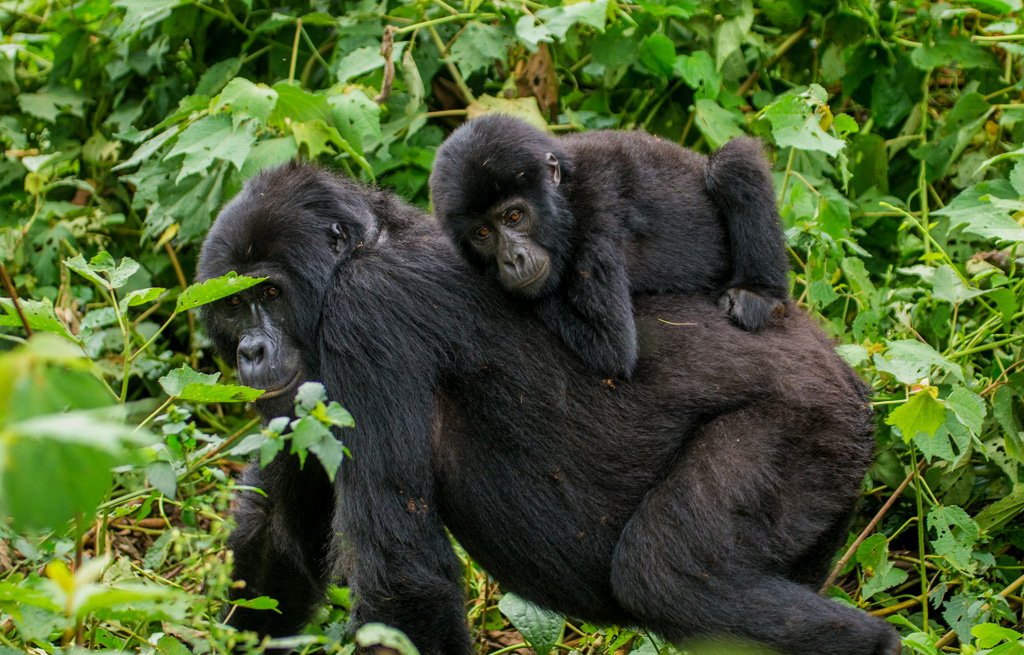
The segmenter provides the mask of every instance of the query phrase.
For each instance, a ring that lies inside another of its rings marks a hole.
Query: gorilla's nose
[[[266,344],[264,339],[254,335],[244,335],[239,342],[237,350],[237,356],[240,364],[253,365],[260,365],[266,354]]]

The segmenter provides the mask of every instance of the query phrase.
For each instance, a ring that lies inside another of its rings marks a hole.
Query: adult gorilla
[[[244,480],[267,493],[243,495],[231,544],[245,595],[277,597],[281,614],[241,610],[232,623],[273,636],[295,633],[308,620],[333,576],[345,574],[354,592],[353,622],[383,621],[407,632],[423,654],[472,654],[458,564],[444,527],[507,589],[560,612],[594,622],[640,625],[675,642],[711,634],[761,642],[791,655],[889,655],[898,649],[898,637],[884,622],[814,594],[845,532],[872,449],[872,419],[862,384],[813,325],[799,314],[755,335],[733,327],[711,299],[696,297],[637,298],[642,357],[631,382],[611,389],[564,348],[557,337],[461,261],[431,218],[391,196],[309,166],[291,164],[254,178],[221,213],[203,248],[198,270],[203,280],[232,271],[268,278],[266,282],[207,309],[203,319],[222,356],[239,367],[240,381],[271,390],[257,405],[264,418],[289,413],[295,388],[304,380],[317,380],[355,416],[356,426],[342,435],[350,451],[332,487],[315,464],[300,471],[295,458],[280,457],[264,470],[252,466]]]

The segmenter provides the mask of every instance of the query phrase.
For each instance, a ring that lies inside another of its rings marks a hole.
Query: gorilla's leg
[[[234,579],[246,582],[244,588],[233,592],[233,598],[251,598],[268,596],[277,600],[279,613],[269,610],[258,610],[235,607],[228,622],[239,629],[255,631],[262,635],[286,636],[298,633],[323,601],[333,565],[329,551],[334,492],[326,474],[317,462],[308,462],[302,471],[296,457],[279,455],[264,471],[254,464],[244,473],[241,484],[261,489],[266,496],[250,490],[241,495],[235,515],[238,526],[230,535],[228,545],[235,555]]]
[[[627,523],[612,559],[612,586],[618,602],[653,632],[678,643],[692,638],[713,635],[762,643],[788,655],[896,655],[900,642],[894,630],[881,620],[817,595],[815,590],[786,578],[813,546],[834,544],[833,530],[845,520],[850,493],[841,474],[830,476],[829,452],[816,453],[809,439],[795,442],[779,435],[785,427],[764,411],[720,416],[697,434]],[[804,469],[803,477],[786,470],[786,461]],[[824,484],[831,478],[839,480],[831,493]]]

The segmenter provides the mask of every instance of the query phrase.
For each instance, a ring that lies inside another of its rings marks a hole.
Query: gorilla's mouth
[[[535,274],[529,278],[516,284],[512,289],[519,291],[529,291],[531,287],[543,282],[548,276],[550,268],[550,262],[546,259],[545,259]]]
[[[284,385],[271,389],[266,389],[264,393],[256,400],[261,401],[280,396],[284,394],[293,388],[300,377],[301,371],[296,371],[290,379]]]

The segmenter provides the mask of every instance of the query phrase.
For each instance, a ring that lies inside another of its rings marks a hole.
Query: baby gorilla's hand
[[[758,331],[770,323],[774,317],[781,317],[786,314],[787,306],[784,299],[760,294],[756,292],[737,287],[733,287],[726,290],[719,299],[719,306],[727,312],[732,322],[747,331]]]

